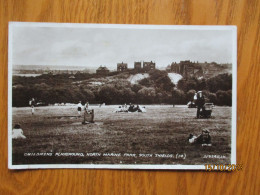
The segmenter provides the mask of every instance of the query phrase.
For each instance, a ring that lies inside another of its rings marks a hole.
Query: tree
[[[208,90],[211,92],[215,92],[214,93],[218,91],[219,90],[225,91],[230,90],[232,90],[232,76],[233,75],[225,73],[227,74],[220,74],[215,77],[213,77],[209,79],[206,81]]]
[[[121,90],[120,91],[121,96],[120,101],[121,99],[120,103],[123,104],[128,103],[126,104],[133,102],[134,102],[136,94],[129,88],[125,88]]]
[[[211,103],[217,104],[217,97],[215,93],[209,93],[208,98]]]
[[[217,100],[218,104],[221,105],[226,105],[231,106],[232,104],[232,92],[231,90],[225,91],[219,90],[216,92]]]
[[[98,94],[99,92],[99,98],[102,103],[111,104],[118,103],[118,99],[119,99],[121,94],[120,93],[113,85],[109,84],[104,86],[103,86],[100,88]]]
[[[134,84],[134,86],[133,84],[131,88],[132,90],[132,91],[136,93],[141,89],[142,89],[142,85],[138,84]]]
[[[82,102],[87,102],[85,101],[91,102],[95,100],[95,96],[93,92],[91,90],[87,89],[83,89],[82,92],[82,93],[84,97],[84,101]]]
[[[172,94],[173,104],[186,104],[186,100],[185,93],[181,90],[180,90],[177,89],[173,90]]]
[[[194,90],[192,89],[197,90],[198,90],[198,79],[194,77],[187,80],[186,88],[186,91],[184,92],[186,92],[190,90]]]
[[[188,102],[189,101],[193,101],[194,96],[196,92],[196,91],[192,89],[193,90],[190,90],[188,91],[186,97]]]
[[[154,103],[154,98],[155,100],[156,94],[155,89],[151,87],[147,88],[145,87],[141,89],[138,92],[138,98],[141,104],[142,103],[147,104]]]
[[[146,87],[151,87],[153,84],[152,80],[148,78],[145,78],[141,80],[138,82],[141,86],[142,85]]]
[[[154,82],[156,83],[156,87],[164,90],[170,92],[168,91],[172,91],[175,85],[173,84],[168,76],[169,75],[165,75],[160,77]]]
[[[207,88],[207,86],[206,79],[202,78],[204,79],[198,80],[197,90],[202,91],[202,90],[206,90]]]
[[[187,91],[187,83],[185,79],[183,78],[179,80],[177,84],[177,88],[180,90],[185,91]]]

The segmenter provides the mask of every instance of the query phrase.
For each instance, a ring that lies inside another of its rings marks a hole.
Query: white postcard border
[[[177,170],[205,170],[205,165],[175,165],[149,164],[134,164],[136,165],[128,164],[43,164],[13,165],[12,162],[12,71],[13,47],[13,26],[42,27],[55,27],[78,28],[107,28],[134,29],[161,29],[184,30],[232,30],[233,34],[232,63],[232,121],[231,144],[231,164],[236,164],[236,133],[237,111],[237,26],[213,25],[203,25],[205,26],[197,25],[143,25],[121,24],[101,24],[69,23],[48,23],[26,22],[9,22],[8,50],[8,169],[52,169],[69,168],[86,169],[84,168],[93,169],[140,169]]]

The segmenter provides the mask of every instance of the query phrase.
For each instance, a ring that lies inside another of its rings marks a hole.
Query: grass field
[[[91,107],[95,110],[95,123],[86,125],[81,124],[83,117],[77,117],[77,112],[75,107],[59,106],[37,107],[32,117],[30,108],[13,108],[13,125],[19,122],[27,139],[21,140],[13,140],[13,164],[55,164],[59,163],[66,164],[120,164],[177,164],[190,165],[210,163],[215,164],[230,163],[231,143],[231,107],[215,107],[211,119],[195,119],[196,109],[190,109],[185,106],[157,105],[146,105],[147,113],[113,113],[116,106]],[[210,132],[212,143],[212,147],[190,144],[188,141],[189,134],[199,135],[206,127]],[[83,153],[85,156],[57,156],[56,153]],[[103,156],[108,153],[113,153],[120,154],[120,156]],[[28,156],[24,153],[35,153],[41,156]],[[52,153],[52,156],[42,156],[38,153]],[[101,156],[87,156],[91,153],[101,153]],[[138,156],[141,154],[153,154],[150,157],[146,156]],[[220,155],[214,157],[206,155]],[[136,155],[126,155],[125,153],[132,154]]]

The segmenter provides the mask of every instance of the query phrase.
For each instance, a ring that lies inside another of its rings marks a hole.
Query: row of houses
[[[140,62],[134,62],[134,70],[140,71],[143,70],[145,72],[147,72],[151,70],[155,69],[156,64],[154,64],[156,63],[152,61],[150,62],[146,62],[142,61],[144,62],[138,61]],[[117,66],[117,70],[118,72],[122,72],[128,70],[133,70],[128,68],[128,64],[123,62],[122,63],[118,63]]]
[[[127,63],[121,62],[122,63],[117,63],[117,72],[122,72],[130,70],[136,70],[138,72],[147,72],[151,70],[155,69],[156,65],[156,63],[152,61],[150,62],[144,62],[140,61],[138,62],[134,62],[134,68],[129,68]],[[105,66],[100,66],[96,71],[97,74],[100,74],[105,75],[109,73],[109,69]]]
[[[231,67],[231,64],[217,64],[216,62],[212,62],[208,63],[208,62],[201,63],[197,61],[198,62],[193,62],[189,60],[185,61],[180,61],[180,63],[173,62],[172,64],[167,66],[166,71],[168,72],[172,72],[177,73],[181,75],[185,78],[195,77],[199,78],[200,77],[209,78],[217,75],[218,74],[227,72],[227,67]]]
[[[200,63],[202,62],[193,62],[189,60],[185,60],[187,61],[173,62],[167,66],[166,71],[176,73],[181,75],[185,78],[195,77],[198,78],[202,77],[205,78],[209,78],[221,73],[226,73],[232,65],[230,64],[218,64],[215,62],[209,62],[211,63],[206,62]],[[137,61],[139,62],[134,62],[134,68],[129,68],[127,63],[122,62],[117,64],[117,72],[122,72],[130,70],[134,70],[137,72],[147,72],[156,68],[156,65],[154,61],[149,62],[141,61]],[[109,69],[108,69],[104,66],[100,66],[96,71],[97,74],[100,74],[105,75],[109,73]]]

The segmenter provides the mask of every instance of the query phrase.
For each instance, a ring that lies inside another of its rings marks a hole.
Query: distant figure
[[[84,106],[84,109],[85,111],[88,110],[89,106],[89,102],[87,101]]]
[[[79,116],[81,114],[82,106],[81,102],[80,100],[77,106],[78,114]]]
[[[123,112],[123,110],[121,106],[119,106],[119,107],[115,109],[116,114],[118,112]]]
[[[134,112],[134,105],[133,105],[130,103],[128,110],[130,112]]]
[[[143,107],[139,106],[139,110],[141,110],[138,112],[146,113],[146,110],[144,106]]]
[[[127,111],[127,104],[125,103],[123,108],[126,113]]]
[[[26,138],[23,134],[23,130],[21,128],[19,124],[15,124],[14,129],[12,131],[12,139],[25,139]]]
[[[136,107],[136,109],[138,112],[142,112],[141,108],[138,104]]]
[[[105,103],[103,103],[99,105],[99,107],[104,106],[105,106]]]
[[[29,101],[29,105],[31,106],[31,111],[32,115],[34,115],[35,109],[34,110],[35,104],[35,99],[33,98]]]
[[[202,91],[198,91],[196,97],[197,112],[197,118],[201,117],[200,116],[200,110],[204,111],[205,98],[204,97],[202,93]]]

